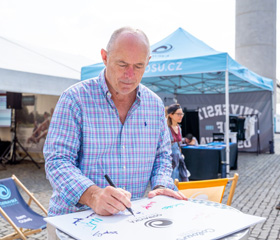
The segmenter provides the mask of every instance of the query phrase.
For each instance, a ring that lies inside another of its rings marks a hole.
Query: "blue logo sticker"
[[[157,49],[152,50],[152,53],[156,53],[157,54],[161,53],[165,53],[171,50],[173,47],[171,44],[165,44],[167,45],[162,45],[162,46],[155,48]]]

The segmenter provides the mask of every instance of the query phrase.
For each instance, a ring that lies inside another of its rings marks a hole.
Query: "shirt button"
[[[123,144],[123,149],[125,149],[125,146]]]
[[[122,188],[125,190],[125,187]]]

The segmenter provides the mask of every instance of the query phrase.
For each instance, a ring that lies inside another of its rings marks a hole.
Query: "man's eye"
[[[141,66],[136,66],[137,69],[139,69],[143,68],[142,64]]]
[[[124,64],[122,64],[118,65],[122,68],[126,68],[128,66]]]

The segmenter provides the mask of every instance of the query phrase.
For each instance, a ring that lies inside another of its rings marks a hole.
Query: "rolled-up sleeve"
[[[79,168],[79,154],[82,154],[80,149],[82,138],[82,116],[81,118],[82,111],[82,107],[80,103],[74,99],[73,94],[70,97],[69,92],[65,92],[60,98],[57,104],[53,115],[44,147],[44,151],[46,174],[56,194],[59,194],[61,199],[69,206],[78,204],[79,199],[85,190],[90,186],[94,184],[90,179],[84,176]]]

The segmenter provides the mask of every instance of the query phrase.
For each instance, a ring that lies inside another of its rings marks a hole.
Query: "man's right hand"
[[[94,210],[94,212],[100,215],[105,215],[103,216],[112,215],[118,213],[118,212],[126,210],[126,207],[130,208],[131,206],[131,193],[119,188],[115,188],[111,186],[108,186],[104,189],[99,187],[95,185],[93,185],[87,189],[82,195],[79,201],[79,203],[84,204],[88,206]]]

